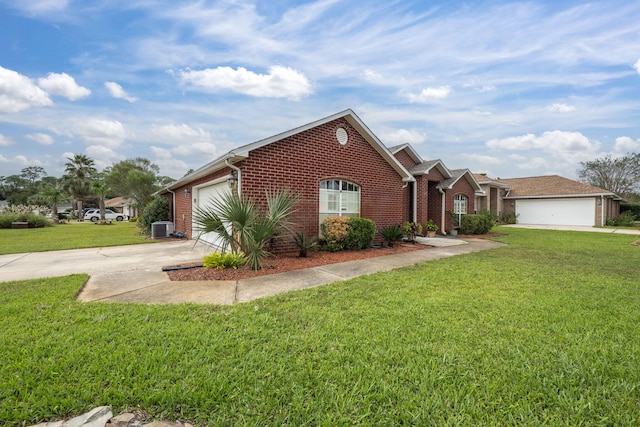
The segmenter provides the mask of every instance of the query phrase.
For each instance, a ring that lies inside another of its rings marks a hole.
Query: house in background
[[[605,226],[607,218],[615,218],[619,216],[621,198],[611,192],[556,175],[507,179],[501,179],[497,181],[509,187],[503,198],[504,214],[517,214],[517,224],[554,225]]]
[[[116,197],[105,201],[105,208],[113,210],[115,212],[121,213],[128,218],[136,217],[139,216],[138,209],[133,207],[133,200],[127,198],[121,197]]]

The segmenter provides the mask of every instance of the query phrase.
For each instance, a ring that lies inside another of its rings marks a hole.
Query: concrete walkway
[[[303,289],[437,259],[499,247],[500,243],[478,239],[456,239],[438,237],[421,239],[421,243],[437,247],[412,252],[341,263],[235,281],[170,281],[167,274],[160,270],[164,266],[200,261],[209,251],[208,247],[190,241],[168,242],[140,245],[8,255],[0,255],[0,281],[22,280],[66,275],[76,273],[87,273],[91,277],[78,296],[81,301],[104,301],[146,303],[180,303],[187,302],[221,304],[244,302],[289,291]]]
[[[601,228],[586,226],[577,226],[555,225],[539,225],[517,224],[512,224],[508,225],[505,225],[505,227],[549,230],[568,231],[593,232],[602,233],[636,235],[640,235],[640,230],[633,229],[613,228]]]

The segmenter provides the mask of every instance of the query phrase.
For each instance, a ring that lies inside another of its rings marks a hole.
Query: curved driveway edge
[[[429,243],[446,245],[423,250],[341,263],[235,281],[170,281],[167,274],[161,271],[160,267],[198,261],[210,251],[207,247],[190,241],[168,242],[150,244],[10,255],[0,256],[0,281],[22,280],[82,273],[90,274],[90,278],[78,295],[79,301],[90,302],[95,301],[145,303],[149,304],[184,303],[232,304],[236,302],[245,302],[290,291],[304,289],[437,259],[500,247],[501,243],[479,239],[455,239],[437,238]]]

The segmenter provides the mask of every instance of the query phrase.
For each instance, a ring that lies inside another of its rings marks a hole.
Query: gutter
[[[224,159],[225,164],[231,169],[236,171],[237,173],[237,193],[238,197],[241,197],[241,169],[238,167],[229,162],[230,157],[228,157]],[[233,154],[229,152],[230,156]]]
[[[445,227],[446,221],[446,216],[445,218],[446,212],[445,206],[446,200],[445,195],[445,191],[440,188],[438,188],[438,189],[441,194],[441,207],[442,205],[441,212],[441,229],[444,235],[447,235]]]

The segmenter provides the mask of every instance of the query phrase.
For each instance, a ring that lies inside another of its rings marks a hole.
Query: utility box
[[[160,222],[155,222],[151,224],[151,239],[156,239],[167,238],[171,236],[174,232],[175,228],[173,223],[169,221],[158,221]]]

